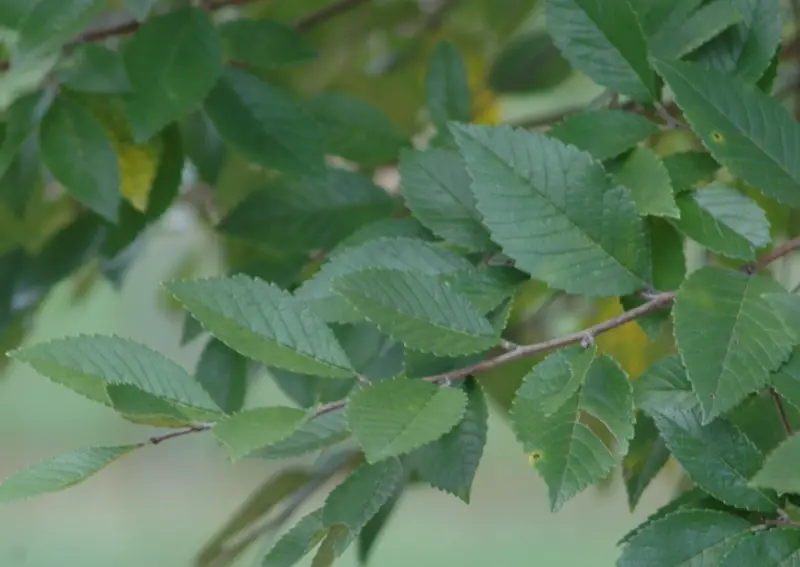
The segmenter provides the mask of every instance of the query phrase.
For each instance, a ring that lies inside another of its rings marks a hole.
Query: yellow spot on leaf
[[[541,460],[542,456],[542,452],[533,452],[528,455],[529,459],[529,464],[532,465],[536,464],[537,462]]]
[[[724,138],[722,134],[718,132],[711,132],[711,137],[714,141],[718,143],[722,143],[724,140]]]

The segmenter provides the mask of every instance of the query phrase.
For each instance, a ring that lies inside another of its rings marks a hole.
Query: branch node
[[[595,345],[595,340],[593,334],[589,332],[583,334],[580,340],[580,346],[584,349],[588,349]]]

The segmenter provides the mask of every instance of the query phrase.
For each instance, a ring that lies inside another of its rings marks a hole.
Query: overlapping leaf
[[[786,325],[787,329],[795,336],[795,341],[800,343],[800,294],[794,293],[770,293],[762,296],[773,308]]]
[[[792,337],[781,320],[768,303],[762,298],[762,294],[781,291],[782,287],[769,277],[757,275],[749,276],[740,272],[714,267],[704,267],[690,275],[677,292],[673,312],[676,342],[686,371],[703,409],[703,422],[707,423],[737,405],[745,396],[767,384],[773,371],[789,358],[793,344]]]
[[[734,4],[732,0],[712,0],[698,9],[680,24],[666,24],[649,41],[650,49],[656,56],[666,59],[679,59],[696,50],[742,20],[742,15]]]
[[[438,130],[439,136],[446,140],[450,137],[446,124],[451,121],[468,122],[471,115],[471,100],[465,64],[456,46],[447,42],[440,42],[436,47],[428,65],[425,82],[427,106],[432,119]]]
[[[645,415],[637,415],[634,434],[629,450],[622,463],[622,471],[627,493],[629,508],[633,511],[645,490],[668,461],[670,454],[652,419]]]
[[[134,423],[148,425],[156,427],[185,427],[191,425],[192,420],[176,406],[157,396],[149,393],[131,384],[119,383],[121,384],[107,384],[106,391],[109,402],[113,409],[125,419]]]
[[[792,353],[788,361],[779,368],[771,377],[771,385],[791,404],[800,410],[800,348],[795,348]]]
[[[638,114],[612,109],[597,109],[577,113],[570,116],[547,131],[547,135],[589,153],[597,160],[607,160],[615,157],[632,148],[658,131],[657,124]]]
[[[678,410],[691,409],[697,407],[699,403],[695,394],[692,390],[684,368],[678,355],[668,355],[653,363],[642,375],[633,382],[633,390],[637,408],[651,414],[667,410]]]
[[[298,32],[277,22],[266,20],[239,19],[226,22],[219,26],[219,32],[222,42],[224,53],[232,60],[263,68],[282,67],[306,62],[317,57],[317,53],[310,41]]]
[[[708,152],[694,151],[686,151],[671,154],[663,158],[663,162],[668,172],[676,195],[693,188],[697,185],[706,183],[712,180],[715,174],[719,170],[720,166]]]
[[[322,518],[323,509],[319,508],[303,517],[276,542],[264,557],[261,566],[266,567],[290,567],[296,563],[305,556],[320,543],[327,533],[327,528],[323,525]]]
[[[219,339],[239,353],[272,366],[309,374],[345,378],[353,375],[351,365],[332,332],[323,321],[289,294],[271,283],[241,275],[222,277],[168,283],[169,289],[188,311]]]
[[[233,413],[242,409],[247,388],[247,373],[249,365],[247,359],[218,340],[212,338],[206,345],[197,364],[195,375],[197,380],[204,388],[219,407],[227,413]]]
[[[793,566],[800,562],[800,528],[787,526],[757,533],[748,538],[739,540],[737,545],[729,552],[719,564],[720,567],[749,567],[755,565]]]
[[[633,200],[640,215],[648,215],[675,218],[679,216],[679,211],[674,198],[669,174],[661,161],[653,151],[647,148],[635,148],[620,166],[613,171],[613,177],[615,181],[629,189]]]
[[[299,428],[307,418],[306,411],[293,408],[275,406],[277,407],[265,407],[246,410],[228,417],[221,421],[213,428],[212,432],[228,449],[232,459],[237,460],[256,450],[275,444],[287,438]]]
[[[343,440],[350,436],[344,411],[338,410],[329,412],[304,423],[287,437],[268,446],[251,453],[248,457],[269,460],[283,459],[303,455],[327,447]]]
[[[781,494],[786,493],[800,493],[800,478],[797,473],[797,465],[800,460],[800,435],[792,435],[770,453],[765,460],[763,468],[753,477],[751,484],[756,487],[772,489]]]

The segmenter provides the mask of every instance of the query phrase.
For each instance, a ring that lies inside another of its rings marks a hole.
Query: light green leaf
[[[286,438],[249,454],[247,458],[258,458],[268,460],[284,459],[302,455],[324,448],[339,442],[350,436],[344,411],[336,410],[322,415],[304,423]]]
[[[724,558],[718,565],[722,567],[751,567],[757,565],[767,567],[793,567],[800,563],[800,528],[785,526],[753,534],[752,537],[740,539],[737,544]]]
[[[595,0],[547,0],[547,24],[556,45],[571,64],[599,84],[640,101],[646,101],[657,97],[655,76],[648,60],[648,46],[641,26],[628,0],[604,0],[601,4]]]
[[[310,252],[319,249],[329,249],[343,238],[368,222],[388,217],[396,206],[386,192],[375,185],[367,178],[357,173],[331,167],[323,177],[282,178],[250,194],[225,217],[217,227],[221,232],[265,245],[277,250]]]
[[[743,518],[719,511],[698,509],[700,510],[679,510],[650,523],[628,541],[620,559],[616,562],[618,567],[718,567],[724,556],[740,541],[750,534],[752,525]]]
[[[465,297],[455,292],[444,282],[423,273],[381,268],[354,272],[334,280],[333,289],[342,296],[365,317],[394,339],[403,342],[407,347],[434,354],[456,356],[482,351],[498,344],[500,340],[491,324]]]
[[[323,131],[309,110],[280,90],[241,70],[227,69],[204,103],[204,109],[219,133],[220,137],[249,160],[264,167],[290,173],[312,176],[324,174],[324,142]]]
[[[306,555],[323,540],[328,530],[323,524],[322,519],[323,508],[320,508],[308,514],[300,520],[275,543],[266,555],[261,563],[262,567],[291,567]]]
[[[597,109],[579,112],[570,116],[547,131],[547,135],[591,154],[595,159],[603,161],[616,157],[645,140],[658,131],[658,125],[639,114],[613,109]]]
[[[700,184],[704,184],[712,180],[716,172],[720,169],[720,165],[707,152],[693,151],[674,153],[663,158],[663,162],[668,172],[676,195],[689,190]]]
[[[800,435],[792,435],[771,452],[767,457],[762,468],[751,480],[751,486],[776,490],[779,494],[790,493],[800,493],[800,478],[797,473],[797,465],[800,461]]]
[[[254,451],[277,443],[287,438],[304,424],[307,418],[306,412],[300,409],[278,406],[257,408],[243,411],[226,418],[218,423],[212,430],[212,434],[226,446],[233,460],[241,459]]]
[[[353,375],[351,365],[332,332],[323,321],[289,294],[272,284],[242,275],[172,282],[167,287],[192,315],[196,318],[217,338],[241,354],[269,365],[298,372],[335,378],[347,378]]]
[[[800,163],[794,158],[800,151],[800,127],[780,103],[756,88],[735,77],[691,63],[657,60],[654,64],[673,92],[687,120],[717,161],[726,166],[732,174],[744,180],[767,196],[789,205],[800,206]]]
[[[726,73],[734,73],[749,83],[755,83],[763,76],[779,46],[782,33],[782,14],[780,0],[731,0],[742,17],[742,21],[702,47],[692,58],[707,66]]]
[[[465,64],[456,46],[447,42],[439,42],[428,64],[425,82],[427,97],[427,105],[432,120],[441,135],[448,137],[446,123],[450,121],[469,122],[471,114],[471,100]]]
[[[686,192],[676,197],[680,213],[680,219],[672,222],[680,231],[708,249],[725,256],[746,260],[755,259],[757,249],[771,243],[770,226],[763,210],[751,199],[734,189],[717,185],[692,192]]]
[[[789,358],[793,344],[792,337],[781,320],[767,302],[762,298],[762,294],[782,291],[780,285],[769,277],[757,275],[750,276],[731,270],[714,267],[704,267],[691,274],[680,287],[676,295],[673,313],[675,337],[682,361],[703,409],[703,422],[707,423],[735,406],[749,394],[769,383],[770,374]]]
[[[185,427],[191,424],[192,420],[183,413],[174,405],[164,399],[149,393],[134,385],[121,383],[123,384],[108,384],[106,390],[108,398],[113,409],[125,419],[134,423],[148,425],[156,427]]]
[[[464,415],[467,399],[463,391],[453,388],[441,388],[434,384],[420,380],[396,379],[377,383],[352,395],[347,406],[347,417],[350,428],[364,451],[368,462],[374,463],[390,457],[405,454],[421,446],[436,440],[452,429]]]
[[[443,275],[439,279],[445,281],[453,291],[466,297],[479,312],[486,314],[502,305],[505,300],[513,296],[518,287],[528,280],[525,274],[514,268],[495,266],[487,266],[472,270]]]
[[[47,493],[59,491],[68,488],[85,480],[105,467],[140,446],[138,444],[112,447],[98,447],[80,450],[71,453],[46,460],[17,473],[0,483],[0,502],[6,502],[28,498]]]
[[[225,22],[218,27],[225,55],[231,60],[262,68],[283,67],[306,62],[317,58],[317,53],[310,41],[301,34],[291,28],[274,21],[238,19]]]
[[[800,348],[795,348],[788,361],[779,368],[771,377],[771,384],[783,398],[795,407],[800,410]]]
[[[442,149],[432,149],[425,151],[405,151],[401,154],[399,168],[403,193],[409,208],[417,219],[436,234],[452,243],[471,251],[485,251],[495,248],[486,229],[481,223],[481,217],[475,205],[475,199],[470,189],[471,180],[458,153],[452,150]]]
[[[98,45],[87,44],[78,46],[57,72],[58,77],[60,82],[71,90],[79,92],[114,94],[129,92],[131,88],[123,60],[122,54],[118,51]]]
[[[622,473],[627,493],[629,509],[633,511],[637,505],[643,493],[666,464],[669,459],[670,454],[652,419],[646,415],[640,413],[636,419],[634,435],[628,452],[623,459],[622,466]]]
[[[679,59],[696,50],[729,28],[742,20],[742,15],[731,0],[713,0],[701,7],[679,25],[665,25],[649,41],[651,52],[661,59]]]
[[[778,315],[784,322],[788,331],[793,334],[796,343],[800,344],[800,296],[796,293],[769,293],[762,296],[773,308]]]
[[[112,223],[116,223],[118,218],[118,208],[121,198],[118,159],[111,142],[103,127],[85,108],[66,96],[60,95],[54,102],[42,120],[40,131],[40,146],[44,163],[60,183],[79,201]]]
[[[396,488],[395,491],[389,499],[379,510],[364,526],[359,533],[357,539],[357,549],[356,553],[359,564],[363,565],[367,564],[369,558],[375,546],[386,527],[406,487],[406,483],[400,482]]]
[[[411,238],[379,238],[354,247],[343,249],[330,257],[315,276],[303,284],[296,292],[296,297],[326,321],[351,322],[364,320],[347,301],[332,291],[332,283],[337,277],[370,268],[385,268],[419,272],[433,276],[471,270],[473,266],[464,257],[431,243]]]
[[[247,359],[218,340],[211,338],[204,348],[200,356],[195,373],[196,379],[204,388],[215,402],[224,412],[229,414],[239,411],[243,407],[247,386],[247,375],[249,364]]]
[[[467,406],[463,417],[458,425],[439,439],[418,449],[413,456],[417,466],[417,471],[421,480],[440,490],[452,494],[469,504],[473,481],[486,443],[488,424],[488,409],[482,389],[475,380],[468,380],[464,386],[467,396]]]
[[[222,71],[222,47],[217,31],[207,14],[198,8],[188,7],[170,11],[165,14],[148,19],[125,46],[123,54],[126,69],[133,91],[125,97],[126,113],[135,141],[142,142],[149,139],[171,122],[180,118],[203,100],[217,81]]]
[[[202,387],[179,365],[155,351],[141,344],[122,338],[110,336],[82,336],[54,340],[26,347],[12,352],[10,356],[28,364],[44,376],[92,400],[108,405],[109,401],[105,391],[106,384],[129,384],[155,396],[176,404],[217,414],[220,410]]]
[[[587,354],[574,350],[569,353],[551,355],[528,374],[518,392],[511,411],[511,418],[517,436],[527,453],[531,453],[534,466],[548,485],[551,509],[556,512],[571,498],[590,485],[606,477],[628,451],[628,444],[634,433],[634,411],[631,387],[624,372],[612,358],[606,355],[591,360]],[[572,378],[578,374],[585,376],[582,387],[561,404],[552,403],[554,398],[563,398],[563,392],[577,381]],[[607,444],[613,439],[613,447]]]
[[[662,29],[668,25],[675,25],[684,21],[702,5],[705,0],[674,0],[666,2],[662,0],[631,0],[630,4],[634,9],[647,37],[651,38]]]
[[[774,491],[751,488],[748,481],[762,468],[764,456],[742,431],[725,418],[719,418],[707,425],[702,425],[700,408],[690,409],[662,408],[663,413],[652,412],[652,416],[660,433],[671,453],[696,485],[719,500],[735,507],[764,512],[774,511],[778,505],[778,499]]]
[[[391,497],[404,477],[403,467],[399,459],[391,458],[373,464],[363,463],[328,495],[324,504],[322,518],[324,526],[347,525],[353,535],[358,534],[363,527]]]
[[[326,141],[326,149],[327,153],[345,158],[368,167],[395,162],[402,148],[410,145],[409,137],[397,129],[380,109],[361,99],[338,93],[321,94],[309,102],[309,108],[323,128]]]
[[[453,125],[452,129],[473,182],[472,187],[480,211],[494,241],[501,245],[505,253],[516,261],[516,267],[556,288],[572,293],[593,296],[625,295],[641,287],[649,269],[643,223],[628,192],[624,188],[612,186],[601,165],[587,154],[544,135],[504,126],[496,127]]]
[[[615,182],[628,188],[632,198],[640,215],[648,215],[679,218],[679,211],[673,195],[673,190],[668,172],[656,154],[648,148],[639,147],[634,149],[621,165],[613,171],[613,178]]]
[[[634,396],[637,408],[646,412],[651,415],[667,409],[672,410],[687,410],[697,407],[699,403],[683,368],[679,355],[668,355],[656,361],[639,377],[633,383]]]

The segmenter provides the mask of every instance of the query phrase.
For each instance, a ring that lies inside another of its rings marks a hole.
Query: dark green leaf
[[[339,442],[350,436],[343,410],[329,412],[303,424],[290,435],[278,442],[249,454],[247,458],[258,458],[268,460],[284,459],[301,455],[322,449]]]
[[[800,528],[788,527],[779,527],[768,531],[757,533],[748,538],[739,540],[737,545],[731,550],[719,564],[720,567],[751,567],[755,565],[795,567],[800,561]]]
[[[39,93],[33,93],[22,97],[15,101],[5,112],[4,132],[0,144],[0,179],[6,174],[25,141],[34,131],[40,119],[49,106],[51,100],[49,96]]]
[[[648,148],[642,147],[637,147],[626,158],[624,162],[612,172],[614,181],[624,186],[628,189],[640,215],[647,215],[677,218],[680,214],[673,195],[673,190],[668,172],[656,154]]]
[[[638,414],[636,421],[634,436],[630,444],[630,448],[622,463],[622,471],[627,492],[629,508],[633,511],[645,490],[668,461],[670,454],[652,419],[644,414]]]
[[[280,538],[272,547],[261,562],[262,567],[291,567],[318,545],[326,535],[328,530],[323,524],[322,519],[323,508],[320,508],[308,514],[299,521]]]
[[[800,409],[800,348],[795,348],[788,361],[779,368],[771,377],[771,384],[787,401],[798,409]]]
[[[197,380],[222,410],[230,414],[238,411],[243,407],[247,386],[247,373],[249,364],[247,359],[218,340],[212,338],[206,345],[198,362],[195,374]]]
[[[767,293],[762,297],[772,306],[775,311],[784,322],[787,328],[795,337],[796,344],[800,344],[800,294],[794,293]]]
[[[124,418],[134,423],[148,425],[156,427],[185,427],[191,424],[192,420],[185,415],[174,405],[159,397],[142,390],[135,385],[124,384],[107,384],[106,391],[112,408]]]
[[[311,567],[331,567],[337,558],[346,547],[352,540],[352,532],[348,527],[342,524],[335,524],[328,527],[327,533],[311,562]]]
[[[699,403],[692,389],[678,355],[668,355],[656,361],[639,377],[633,383],[633,390],[637,408],[646,412],[651,415],[663,411],[691,409],[697,407]]]
[[[359,562],[364,566],[367,562],[371,552],[392,515],[405,487],[405,483],[399,483],[391,497],[363,527],[358,534],[357,545],[357,557]]]
[[[638,114],[610,109],[598,109],[579,112],[570,116],[547,131],[547,135],[588,152],[596,159],[603,160],[614,158],[645,140],[658,131],[657,124]]]
[[[792,435],[767,456],[762,469],[752,478],[751,485],[757,487],[775,490],[779,493],[800,493],[800,478],[797,473],[797,465],[800,460],[800,435]]]
[[[228,417],[217,423],[211,433],[226,446],[233,460],[241,459],[254,451],[277,443],[286,439],[300,427],[308,419],[305,411],[294,408],[282,407],[263,407],[246,410]]]
[[[530,93],[556,87],[568,78],[572,71],[570,64],[563,58],[553,43],[551,36],[543,30],[536,30],[513,38],[493,60],[487,79],[489,87],[498,94],[507,94]]]
[[[758,393],[750,396],[732,411],[727,416],[756,446],[763,454],[767,455],[771,452],[787,438],[787,433],[783,419],[783,415],[787,416],[786,421],[793,430],[800,429],[800,411],[782,400],[783,414],[778,409],[773,393],[765,389]]]
[[[118,51],[94,44],[79,45],[58,71],[57,76],[63,85],[74,91],[91,93],[114,94],[129,92],[131,88],[121,53]]]
[[[720,166],[707,152],[693,151],[673,153],[663,158],[663,162],[669,174],[673,188],[676,194],[692,189],[697,185],[712,180]]]
[[[317,54],[312,44],[298,32],[277,22],[265,20],[252,20],[241,19],[225,22],[218,28],[226,56],[238,63],[246,63],[255,67],[280,67],[305,62],[316,58]]]
[[[471,103],[466,66],[456,46],[447,42],[438,43],[428,64],[426,79],[427,105],[432,119],[440,133],[447,134],[446,123],[450,121],[468,122],[471,114]]]
[[[734,4],[732,0],[713,0],[700,8],[679,25],[667,25],[661,28],[649,42],[652,51],[656,56],[666,59],[679,59],[696,50],[729,28],[742,20],[742,15]]]
[[[7,206],[9,211],[17,217],[22,218],[32,197],[43,183],[42,164],[38,141],[35,136],[30,136],[22,145],[3,175],[0,175],[0,199]]]
[[[181,130],[184,148],[189,159],[196,168],[201,179],[210,186],[216,186],[227,154],[226,148],[222,142],[219,135],[208,117],[201,110],[188,114],[181,124]]]

